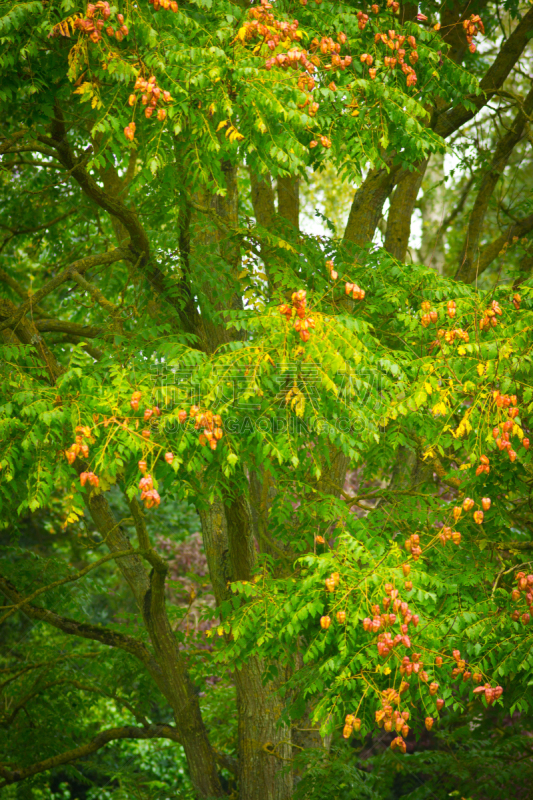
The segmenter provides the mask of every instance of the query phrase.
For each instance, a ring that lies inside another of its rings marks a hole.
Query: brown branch
[[[71,277],[84,291],[88,292],[91,296],[105,311],[114,316],[117,314],[117,307],[107,299],[99,289],[88,281],[75,270],[71,270]]]
[[[27,131],[25,128],[11,135],[11,137],[6,138],[3,144],[0,144],[0,156],[9,151],[12,146],[20,139],[26,135]]]
[[[9,715],[4,716],[2,723],[3,727],[10,727],[18,714],[33,698],[40,695],[49,689],[61,685],[67,685],[72,686],[82,691],[93,693],[112,699],[116,704],[120,704],[128,710],[141,725],[148,727],[150,724],[146,717],[124,698],[116,695],[117,693],[107,692],[99,687],[70,678],[61,678],[39,685],[39,677],[34,683],[32,689],[17,702]]]
[[[352,242],[357,245],[362,246],[372,241],[377,225],[382,213],[385,201],[392,190],[401,170],[400,163],[390,167],[388,171],[384,168],[372,170],[355,193],[344,235],[345,241]]]
[[[10,581],[0,574],[0,590],[7,597],[15,603],[23,602],[21,606],[21,611],[31,618],[47,623],[66,634],[97,641],[110,647],[114,647],[129,653],[137,658],[152,670],[154,666],[154,659],[144,644],[134,638],[103,626],[86,623],[62,616],[47,608],[32,605],[24,602],[22,597]]]
[[[101,652],[92,652],[92,653],[64,655],[64,654],[57,658],[49,661],[38,662],[34,664],[27,665],[21,669],[19,666],[9,667],[0,669],[0,674],[6,674],[12,672],[16,673],[0,684],[0,692],[2,692],[5,687],[26,673],[35,669],[40,669],[43,667],[50,667],[58,663],[62,663],[68,659],[89,658],[101,657]]]
[[[162,725],[150,725],[144,728],[140,728],[133,726],[126,726],[109,729],[98,733],[91,741],[86,744],[36,763],[28,767],[19,767],[15,765],[0,764],[0,773],[5,782],[0,787],[23,780],[34,775],[75,761],[97,751],[112,741],[123,739],[155,739],[164,738],[180,743],[179,732],[172,726],[163,723]]]
[[[57,160],[57,154],[54,149],[44,146],[41,142],[31,141],[29,144],[14,148],[10,148],[4,151],[7,154],[17,154],[29,152],[37,152]],[[51,141],[46,137],[42,137],[45,142]]]
[[[39,357],[44,364],[48,373],[51,384],[54,384],[62,370],[55,357],[37,331],[33,323],[23,316],[19,320],[14,333],[22,344],[30,345],[34,347]],[[0,298],[0,320],[7,317],[12,319],[18,315],[17,307],[9,300]],[[0,332],[9,326],[5,323],[0,325]]]
[[[482,250],[478,261],[477,274],[482,274],[502,251],[505,245],[509,243],[516,237],[521,238],[533,230],[533,214],[530,215],[509,226],[500,236],[496,238]]]
[[[13,229],[9,228],[8,226],[2,225],[0,227],[10,231],[13,236],[20,235],[26,233],[34,233],[41,230],[47,229],[68,217],[77,212],[77,209],[74,209],[53,219],[45,223],[39,225],[33,228]]]
[[[0,324],[0,332],[6,328],[14,328],[29,310],[38,303],[41,299],[49,294],[60,285],[71,278],[73,271],[82,274],[95,266],[99,266],[105,264],[110,264],[120,260],[131,258],[131,253],[127,246],[121,246],[107,253],[85,257],[75,262],[54,278],[49,281],[32,295],[29,300],[22,304],[12,316]]]
[[[6,170],[13,166],[34,166],[59,170],[63,170],[63,166],[60,164],[56,164],[39,161],[23,160],[11,160],[7,162],[1,162],[1,166]]]
[[[10,287],[17,295],[23,299],[27,299],[28,294],[20,284],[11,276],[0,267],[0,281],[4,283]],[[44,315],[47,313],[41,307],[37,306],[33,306],[33,311],[39,315]]]
[[[299,194],[299,177],[278,177],[277,183],[278,205],[278,214],[283,218],[288,221],[293,228],[297,231],[299,230],[299,211],[300,207]]]
[[[78,184],[84,193],[99,206],[121,222],[129,234],[136,259],[142,257],[143,263],[148,263],[150,256],[150,249],[148,237],[135,212],[119,199],[102,189],[87,170],[84,161],[77,159],[68,142],[62,111],[56,102],[55,111],[55,116],[52,123],[52,137],[37,136],[38,141],[51,145],[56,151],[59,160]]]
[[[530,8],[501,48],[493,63],[483,78],[480,83],[481,94],[477,96],[468,98],[474,106],[474,110],[467,110],[463,104],[438,114],[433,127],[435,132],[444,138],[448,137],[476,115],[490,100],[502,85],[521,56],[529,41],[530,34],[533,29],[533,8]]]
[[[448,137],[476,115],[490,100],[503,84],[528,44],[530,31],[533,30],[533,9],[530,9],[502,47],[493,63],[480,83],[481,94],[468,98],[474,106],[474,110],[467,110],[463,105],[435,114],[430,126],[442,138]],[[382,213],[384,202],[403,173],[398,164],[388,170],[384,168],[372,170],[356,192],[344,236],[345,240],[362,246],[372,241],[377,226]],[[405,237],[405,223],[402,229],[402,242]]]
[[[155,614],[165,611],[165,583],[169,568],[167,563],[155,550],[151,545],[142,508],[136,496],[131,499],[128,501],[137,533],[138,539],[144,556],[153,568],[150,579],[150,617],[153,618]]]
[[[82,344],[82,349],[92,358],[96,361],[100,361],[104,356],[104,352],[98,348],[91,345],[86,344]],[[74,344],[75,345],[79,344],[83,341],[83,337],[79,337],[71,335],[65,335],[62,339],[62,341]]]
[[[0,619],[0,625],[4,622],[17,610],[27,603],[32,601],[42,594],[67,583],[75,582],[103,564],[111,560],[137,553],[141,555],[145,555],[145,550],[135,550],[130,548],[121,552],[112,552],[94,562],[83,569],[64,578],[55,581],[45,586],[35,590],[34,592],[20,600],[9,609]]]
[[[76,337],[87,338],[96,338],[102,336],[105,330],[102,326],[94,325],[86,325],[67,321],[44,318],[35,321],[35,327],[41,332],[56,332],[69,334]]]
[[[480,273],[478,260],[479,252],[479,244],[490,200],[500,178],[516,145],[522,137],[527,118],[533,109],[533,88],[532,88],[514,119],[509,130],[498,143],[488,169],[482,179],[471,213],[463,247],[459,266],[454,279],[468,283],[472,283]]]
[[[385,249],[396,259],[404,262],[407,251],[411,229],[411,219],[419,191],[429,162],[429,157],[419,164],[416,169],[401,176],[397,182],[391,201],[387,222],[385,241]]]

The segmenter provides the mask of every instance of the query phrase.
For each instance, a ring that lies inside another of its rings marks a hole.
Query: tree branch
[[[129,653],[137,658],[152,670],[154,665],[154,659],[144,644],[134,638],[102,626],[77,621],[68,617],[64,617],[46,608],[35,606],[25,602],[23,598],[10,581],[0,574],[0,591],[16,604],[20,603],[21,611],[31,618],[47,623],[66,634],[96,641],[111,647],[115,647]]]
[[[391,201],[387,222],[385,241],[385,249],[395,258],[401,261],[405,260],[411,229],[412,216],[418,194],[429,162],[429,158],[422,161],[413,172],[408,172],[401,176],[397,182]]]
[[[433,126],[436,133],[444,138],[448,137],[476,115],[490,100],[502,85],[521,56],[529,41],[529,35],[533,28],[533,8],[530,8],[501,48],[493,63],[479,84],[482,92],[479,96],[468,98],[474,105],[474,110],[468,110],[462,105],[457,106],[438,115]]]
[[[25,314],[43,298],[49,294],[60,285],[71,278],[73,270],[80,274],[82,274],[95,266],[113,263],[120,260],[131,258],[131,253],[127,246],[121,246],[107,253],[85,257],[73,263],[62,272],[43,286],[32,295],[29,300],[22,304],[12,316],[0,324],[0,332],[6,328],[13,328],[23,318]]]
[[[9,609],[0,619],[0,625],[4,622],[17,610],[26,604],[32,601],[42,594],[67,583],[75,582],[108,561],[130,555],[136,553],[141,555],[145,554],[146,550],[135,550],[130,548],[121,552],[112,552],[94,562],[83,569],[73,574],[61,579],[59,579],[43,587],[41,587],[12,606]]]
[[[25,300],[28,296],[28,294],[20,284],[6,272],[0,267],[0,281],[6,284],[20,297]],[[37,306],[33,306],[33,311],[40,315],[44,315],[47,313],[41,307]]]
[[[138,218],[136,212],[127,206],[118,198],[103,190],[87,171],[83,160],[77,160],[68,141],[62,112],[56,102],[55,111],[55,117],[52,123],[52,137],[37,136],[39,141],[53,146],[59,160],[78,184],[84,193],[99,206],[116,218],[123,224],[131,239],[131,244],[135,253],[135,260],[141,256],[143,263],[147,263],[150,257],[150,250],[149,241],[145,231]]]
[[[107,300],[101,291],[87,280],[75,270],[71,270],[71,278],[85,291],[89,293],[94,300],[108,313],[114,316],[117,314],[117,308],[114,304]]]
[[[35,327],[41,332],[56,332],[69,334],[77,337],[88,338],[96,338],[101,336],[104,332],[105,328],[95,325],[87,325],[66,321],[45,318],[34,321]]]
[[[278,177],[277,183],[278,205],[278,214],[289,222],[292,227],[297,231],[299,230],[299,209],[300,205],[299,198],[299,177]]]
[[[164,738],[180,743],[180,738],[176,729],[172,726],[166,724],[158,725],[153,725],[143,728],[132,726],[126,726],[109,729],[99,733],[88,743],[52,757],[43,760],[28,767],[20,767],[4,763],[0,764],[0,774],[4,779],[4,783],[0,787],[23,780],[34,775],[75,761],[97,751],[112,741],[123,739],[154,739]]]
[[[488,169],[483,177],[471,212],[460,261],[455,280],[461,280],[466,283],[472,283],[478,275],[478,266],[477,257],[479,253],[479,244],[489,203],[495,188],[506,166],[516,144],[520,141],[528,116],[533,109],[533,88],[532,88],[514,119],[509,130],[498,143]]]
[[[501,254],[504,245],[510,243],[514,237],[521,238],[533,230],[533,214],[530,215],[509,226],[500,236],[496,238],[482,250],[478,261],[477,274],[479,275],[483,273],[497,256]]]

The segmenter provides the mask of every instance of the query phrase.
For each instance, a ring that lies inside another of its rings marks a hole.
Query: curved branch
[[[117,648],[129,653],[137,658],[151,670],[158,671],[158,666],[146,646],[137,639],[105,627],[79,621],[62,616],[47,608],[32,605],[26,602],[10,581],[0,574],[0,590],[7,597],[15,603],[20,603],[21,611],[31,618],[47,623],[66,634],[97,641],[108,646]]]
[[[28,767],[19,767],[15,765],[0,764],[0,774],[4,779],[4,783],[0,787],[23,780],[34,775],[75,761],[97,751],[112,741],[123,739],[157,739],[164,738],[180,743],[179,735],[174,727],[166,724],[152,725],[142,728],[131,726],[126,726],[108,729],[99,733],[88,743],[52,757],[43,760]]]
[[[471,110],[462,105],[457,106],[438,115],[434,125],[435,132],[444,138],[448,137],[476,115],[490,100],[497,90],[501,87],[528,44],[533,25],[533,8],[530,8],[502,47],[497,56],[480,83],[481,95],[474,97],[468,98],[475,108]]]
[[[38,304],[41,299],[49,294],[60,285],[71,278],[74,271],[81,274],[96,266],[113,263],[120,260],[131,258],[131,253],[127,246],[121,246],[107,253],[100,254],[86,257],[76,261],[34,293],[29,300],[22,304],[12,316],[0,324],[0,331],[16,326],[17,324],[31,308]]]
[[[103,327],[95,325],[87,325],[66,321],[45,318],[35,321],[35,327],[41,332],[55,332],[64,333],[75,336],[85,338],[96,338],[102,335],[105,329]]]
[[[135,550],[130,548],[121,552],[113,552],[109,553],[83,569],[62,579],[57,580],[36,590],[28,596],[23,598],[13,605],[9,609],[0,619],[0,625],[10,616],[21,607],[35,599],[42,594],[67,583],[75,582],[93,570],[105,563],[116,558],[128,556],[136,553],[142,555],[146,552],[143,550]]]
[[[499,142],[495,150],[488,169],[482,179],[471,213],[463,247],[460,262],[455,278],[469,284],[474,281],[478,274],[478,268],[477,258],[479,250],[479,244],[490,200],[501,176],[516,145],[521,139],[527,119],[533,108],[533,87],[526,98],[507,133]]]
[[[150,255],[150,249],[148,237],[135,212],[119,199],[102,189],[85,168],[85,159],[77,160],[67,139],[67,134],[61,109],[56,103],[55,112],[55,117],[52,124],[53,133],[51,138],[39,136],[37,140],[54,147],[58,159],[78,184],[84,193],[99,206],[121,222],[131,238],[131,242],[137,258],[141,256],[144,263],[148,262]]]
[[[482,274],[501,252],[505,245],[509,243],[516,237],[521,238],[533,230],[533,213],[509,226],[500,236],[496,238],[482,250],[479,260],[477,270],[478,275]]]
[[[391,198],[391,202],[387,220],[387,224],[385,240],[385,249],[395,258],[401,261],[405,260],[410,236],[412,215],[420,188],[429,162],[429,158],[421,162],[415,170],[404,175],[397,181],[395,190]]]

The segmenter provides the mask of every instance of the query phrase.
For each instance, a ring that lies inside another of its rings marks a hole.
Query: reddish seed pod
[[[171,452],[167,452],[165,455],[165,460],[169,465],[173,462],[174,456],[175,455]]]
[[[490,509],[491,505],[491,499],[487,497],[483,497],[481,502],[484,510],[487,511]]]
[[[441,656],[437,656],[435,659],[435,665],[438,667],[442,666],[443,660]]]
[[[326,615],[327,616],[322,616],[320,619],[320,624],[323,629],[326,630],[330,627],[331,623],[331,619],[330,617]]]
[[[440,698],[436,700],[436,702],[437,710],[440,711],[444,706],[444,699]]]
[[[337,621],[343,625],[346,621],[346,612],[343,610],[339,610],[336,614]]]

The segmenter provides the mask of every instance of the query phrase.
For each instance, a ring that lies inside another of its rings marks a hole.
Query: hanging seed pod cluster
[[[118,42],[122,41],[129,33],[129,29],[124,20],[124,16],[120,13],[115,15],[108,1],[106,0],[98,0],[97,4],[90,3],[87,5],[85,18],[76,19],[74,23],[74,28],[87,35],[92,43],[96,44],[101,41],[103,33],[110,37],[115,37]],[[116,18],[116,28],[112,24]]]

